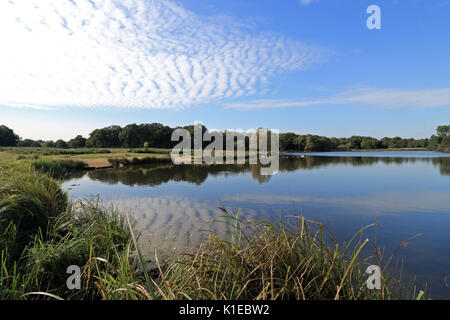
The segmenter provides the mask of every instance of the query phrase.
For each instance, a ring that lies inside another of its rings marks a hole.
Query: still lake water
[[[282,157],[278,174],[271,176],[261,176],[257,165],[175,166],[171,164],[139,166],[111,170],[80,172],[64,182],[63,187],[75,199],[98,195],[104,201],[113,204],[122,211],[130,213],[141,236],[141,243],[149,256],[157,249],[167,253],[178,253],[197,245],[209,233],[204,230],[222,233],[224,225],[210,222],[220,215],[219,205],[239,210],[241,217],[272,219],[288,215],[303,215],[310,219],[324,222],[333,232],[339,242],[347,241],[361,227],[378,221],[380,228],[368,230],[365,234],[373,241],[376,233],[377,245],[383,248],[387,257],[395,252],[396,261],[403,263],[404,273],[408,276],[417,276],[416,283],[420,289],[426,285],[432,298],[450,298],[450,254],[450,154],[413,151],[409,152],[352,152],[314,153],[304,154],[304,158],[286,159]],[[409,243],[406,247],[400,246],[405,240]]]

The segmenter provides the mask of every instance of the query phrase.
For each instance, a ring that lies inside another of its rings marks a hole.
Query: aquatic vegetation
[[[338,243],[326,244],[324,237],[327,233],[323,224],[307,220],[303,217],[296,217],[298,224],[293,229],[280,221],[273,223],[265,221],[247,221],[239,219],[237,213],[232,214],[223,208],[225,223],[232,227],[231,236],[227,239],[212,235],[196,250],[179,258],[179,260],[169,265],[161,276],[162,280],[158,287],[160,294],[166,299],[241,299],[246,300],[259,299],[306,300],[339,299],[359,300],[364,299],[394,299],[395,295],[389,276],[383,276],[381,290],[369,290],[366,285],[367,275],[365,271],[373,257],[362,257],[360,253],[369,240],[362,237],[364,227],[342,248]]]

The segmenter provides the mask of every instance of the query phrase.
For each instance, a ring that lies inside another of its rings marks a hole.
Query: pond
[[[313,220],[324,222],[331,229],[338,242],[346,241],[363,226],[378,222],[379,227],[369,229],[366,236],[382,248],[387,259],[394,252],[397,265],[402,264],[405,275],[416,276],[415,283],[422,289],[425,285],[432,298],[450,298],[450,211],[450,155],[432,152],[407,151],[402,152],[343,152],[296,154],[282,155],[279,172],[272,176],[260,176],[258,165],[188,165],[176,166],[171,164],[139,166],[99,171],[78,172],[63,183],[63,187],[75,199],[98,195],[102,201],[114,204],[119,210],[130,214],[135,222],[135,227],[141,235],[141,243],[147,255],[151,255],[155,248],[167,254],[184,252],[188,248],[196,246],[207,236],[209,231],[221,233],[224,229],[223,224],[213,223],[221,213],[219,207],[223,205],[232,210],[237,209],[242,218],[275,219],[284,216],[301,215]]]

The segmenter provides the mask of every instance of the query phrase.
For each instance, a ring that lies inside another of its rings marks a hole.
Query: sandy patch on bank
[[[107,158],[89,159],[73,158],[70,160],[82,161],[88,164],[89,167],[95,168],[102,167],[111,166]]]

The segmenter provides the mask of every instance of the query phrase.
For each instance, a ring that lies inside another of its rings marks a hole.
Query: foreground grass
[[[344,246],[331,242],[326,243],[327,232],[323,225],[300,218],[295,226],[286,226],[282,222],[246,221],[239,219],[237,212],[231,214],[225,208],[218,222],[226,223],[230,232],[225,238],[213,234],[197,248],[173,260],[160,261],[156,254],[153,261],[159,268],[149,271],[139,251],[137,238],[127,217],[120,214],[112,207],[102,207],[96,199],[70,203],[61,189],[58,181],[29,164],[23,163],[0,171],[0,299],[307,299],[389,299],[402,298],[393,287],[394,279],[383,273],[382,290],[368,290],[365,282],[368,276],[363,272],[374,257],[362,257],[363,249],[370,240],[363,238],[363,228]],[[67,268],[73,264],[82,269],[81,290],[69,290],[66,284]]]
[[[364,272],[368,266],[375,263],[380,264],[379,257],[362,257],[361,252],[370,240],[363,237],[363,228],[342,248],[338,243],[326,244],[323,238],[328,234],[321,223],[308,221],[303,217],[295,217],[299,223],[292,229],[281,222],[271,223],[264,221],[246,221],[238,218],[237,213],[231,214],[223,208],[223,221],[231,227],[231,237],[227,239],[213,235],[192,252],[182,256],[179,260],[160,270],[161,280],[157,288],[163,298],[167,299],[260,300],[328,300],[332,299],[357,300],[389,300],[397,298],[412,298],[414,294],[410,287],[406,289],[406,295],[401,295],[402,285],[386,274],[382,277],[381,290],[369,290],[366,284],[368,275]]]

